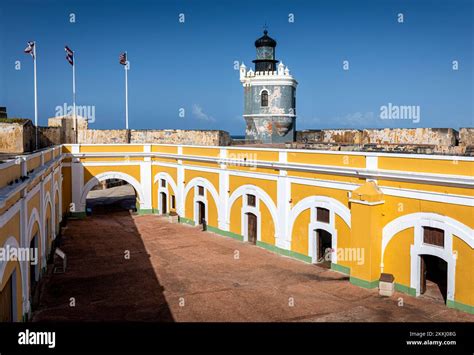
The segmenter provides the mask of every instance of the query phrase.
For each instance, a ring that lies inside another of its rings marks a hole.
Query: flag
[[[31,41],[27,42],[28,46],[26,47],[24,51],[26,54],[30,54],[32,57],[33,58],[35,57],[34,50],[35,43],[34,41]]]
[[[72,65],[74,64],[74,52],[67,46],[65,46],[66,58],[68,62]]]
[[[127,54],[128,53],[124,52],[120,54],[119,59],[119,63],[122,65],[127,65]]]

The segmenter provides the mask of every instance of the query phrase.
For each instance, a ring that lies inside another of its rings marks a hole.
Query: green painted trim
[[[143,215],[154,214],[154,213],[153,209],[137,209],[137,213],[140,215]]]
[[[400,292],[416,297],[416,289],[411,288],[411,287],[396,283],[395,284],[395,290],[399,292]]]
[[[312,261],[311,257],[298,253],[293,251],[280,248],[274,245],[259,241],[257,241],[256,245],[263,248],[276,253],[302,261],[307,263],[311,263]]]
[[[464,304],[456,301],[448,300],[447,301],[447,306],[450,308],[456,309],[467,313],[474,314],[474,306]]]
[[[193,220],[185,218],[186,217],[179,217],[179,223],[182,223],[187,224],[193,226],[195,226],[195,222]]]
[[[75,219],[85,219],[87,216],[86,212],[71,212],[70,217],[70,218]]]
[[[342,265],[338,264],[331,263],[331,269],[335,271],[343,273],[347,275],[350,275],[350,268]]]
[[[350,282],[355,285],[361,287],[369,289],[377,288],[379,283],[379,280],[369,281],[364,280],[351,276],[350,277]]]
[[[211,226],[207,226],[208,231],[210,231],[220,235],[232,238],[238,240],[243,241],[243,236],[237,234],[229,231],[220,230],[219,228]]]

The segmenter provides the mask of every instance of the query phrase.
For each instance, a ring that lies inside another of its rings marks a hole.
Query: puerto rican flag
[[[29,41],[28,43],[27,41],[27,46],[24,51],[24,53],[29,54],[31,55],[34,60],[35,56],[35,50],[34,52],[35,42],[33,41]]]
[[[122,65],[127,65],[127,54],[128,53],[124,52],[120,54],[119,59],[119,63]]]
[[[74,53],[66,44],[65,48],[66,56],[67,61],[72,65],[74,65]]]

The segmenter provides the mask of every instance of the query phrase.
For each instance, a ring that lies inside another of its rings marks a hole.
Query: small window
[[[203,196],[204,196],[204,187],[202,186],[198,186],[198,195]]]
[[[264,90],[263,92],[262,90],[261,97],[261,106],[263,107],[267,107],[268,105],[268,91]]]
[[[165,179],[161,179],[161,187],[166,187],[166,180]]]
[[[256,207],[256,200],[255,195],[247,194],[247,205],[252,207]]]
[[[330,214],[328,209],[317,207],[317,214],[316,218],[318,222],[329,223],[330,221]]]
[[[444,230],[438,229],[439,228],[427,227],[423,227],[423,242],[427,244],[435,245],[437,246],[444,247]]]
[[[171,208],[175,209],[175,195],[172,195],[171,198]]]

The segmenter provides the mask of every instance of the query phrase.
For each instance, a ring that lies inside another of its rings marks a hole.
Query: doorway
[[[257,241],[257,217],[255,214],[251,213],[246,213],[247,217],[247,238],[248,242],[255,245]]]
[[[11,275],[4,287],[0,292],[0,322],[13,322],[13,294],[12,279]]]
[[[198,212],[198,224],[202,224],[205,222],[206,218],[205,204],[203,202],[199,201],[197,202]]]
[[[332,239],[332,235],[325,230],[321,229],[317,229],[316,232],[317,254],[317,263],[325,267],[331,268]]]
[[[35,235],[31,241],[30,244],[30,250],[35,250],[37,251],[36,255],[38,255],[38,261],[37,259],[35,264],[33,261],[30,261],[30,295],[33,296],[34,294],[37,282],[36,277],[39,264],[38,235]]]
[[[164,192],[160,192],[161,210],[160,209],[161,214],[166,214],[167,212],[167,196]]]
[[[432,255],[420,255],[420,295],[445,303],[447,299],[447,294],[448,268],[447,262],[440,258]]]

